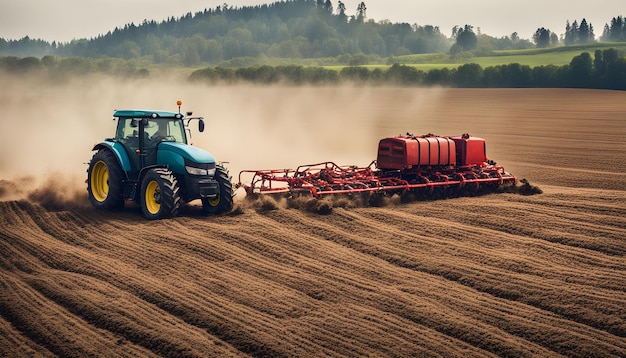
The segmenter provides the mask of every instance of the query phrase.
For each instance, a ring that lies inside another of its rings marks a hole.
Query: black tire
[[[150,220],[162,219],[172,217],[177,215],[181,204],[181,199],[179,193],[179,188],[177,180],[171,171],[165,168],[154,168],[148,170],[144,176],[141,184],[140,203],[144,216]]]
[[[93,206],[99,209],[106,209],[113,210],[122,208],[124,206],[122,181],[123,173],[115,156],[110,150],[105,149],[101,149],[95,153],[90,162],[88,169],[87,188],[89,199]]]
[[[233,190],[227,169],[221,166],[217,166],[216,169],[216,177],[215,177],[219,184],[219,193],[217,198],[213,199],[202,199],[202,210],[205,215],[225,213],[231,211],[233,207]]]

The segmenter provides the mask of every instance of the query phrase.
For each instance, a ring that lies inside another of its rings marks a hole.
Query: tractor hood
[[[169,166],[174,172],[182,174],[186,173],[185,166],[191,163],[195,163],[199,165],[199,167],[214,167],[215,163],[215,159],[209,152],[186,144],[175,142],[162,142],[158,145],[157,160],[157,164]]]
[[[159,144],[159,151],[170,151],[175,153],[187,159],[197,163],[209,164],[210,163],[215,163],[215,158],[208,152],[202,149],[197,148],[186,144],[175,142],[163,142]]]

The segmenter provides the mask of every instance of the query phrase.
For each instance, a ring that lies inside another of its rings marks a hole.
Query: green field
[[[584,52],[588,52],[593,57],[596,50],[602,50],[614,48],[622,52],[626,52],[626,43],[593,43],[593,44],[570,46],[565,46],[542,49],[513,50],[499,51],[494,51],[490,56],[470,56],[456,59],[444,54],[434,54],[410,55],[398,57],[398,62],[403,64],[412,66],[418,69],[426,72],[432,69],[451,68],[455,68],[466,63],[476,63],[484,68],[492,66],[503,65],[513,63],[517,63],[533,67],[552,64],[553,65],[562,66],[570,63],[573,57],[577,56]],[[380,68],[384,69],[389,67],[389,65],[382,65],[367,65],[368,69]],[[339,69],[345,66],[334,66],[329,68]]]
[[[615,48],[619,51],[626,51],[626,43],[593,43],[595,44],[561,47],[546,49],[536,49],[513,51],[495,51],[494,56],[484,57],[475,57],[471,62],[477,63],[484,67],[498,65],[513,63],[518,63],[533,67],[543,65],[562,65],[569,64],[572,58],[579,55],[584,52],[588,52],[593,58],[595,50],[603,50],[611,48]]]

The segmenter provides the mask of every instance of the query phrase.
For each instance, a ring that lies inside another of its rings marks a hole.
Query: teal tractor
[[[199,199],[202,203],[202,211],[206,214],[217,214],[231,211],[233,206],[233,190],[228,171],[223,165],[217,163],[210,153],[188,144],[189,122],[198,120],[198,130],[204,132],[204,122],[202,117],[191,117],[192,113],[187,113],[188,118],[179,112],[182,102],[178,101],[178,113],[174,112],[146,110],[116,110],[113,115],[117,122],[117,129],[114,138],[108,138],[93,147],[96,152],[89,163],[87,185],[89,199],[96,208],[115,210],[124,207],[126,199],[138,203],[147,219],[160,219],[176,216],[183,203]]]

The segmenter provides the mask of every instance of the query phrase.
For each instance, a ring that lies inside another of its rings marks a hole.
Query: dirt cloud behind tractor
[[[232,176],[244,169],[260,169],[270,167],[294,167],[300,164],[332,160],[341,165],[367,165],[376,155],[376,144],[380,138],[413,130],[426,130],[438,133],[455,133],[459,131],[456,114],[441,114],[447,98],[446,89],[417,89],[334,87],[325,88],[303,87],[207,86],[162,76],[157,79],[141,79],[121,80],[95,76],[67,79],[54,84],[36,79],[3,74],[0,78],[0,102],[4,111],[0,131],[4,135],[0,147],[0,200],[27,199],[46,202],[52,207],[71,207],[73,201],[81,202],[86,191],[85,177],[92,146],[113,134],[116,123],[112,118],[113,109],[148,108],[175,111],[178,98],[183,101],[183,110],[205,117],[206,131],[200,135],[192,125],[192,144],[210,151],[218,161],[227,162]],[[479,121],[467,121],[462,129],[478,135],[487,129]],[[505,164],[508,159],[498,153],[497,158]],[[379,99],[394,98],[394,104]]]
[[[27,200],[40,204],[48,210],[55,211],[82,208],[89,206],[89,202],[82,186],[78,185],[78,181],[65,178],[59,174],[51,173],[53,174],[43,182],[35,189],[29,192]]]
[[[58,172],[51,172],[47,176],[38,178],[32,176],[19,178],[12,180],[0,180],[0,201],[15,200],[26,200],[41,205],[48,210],[53,211],[58,211],[89,207],[86,193],[83,188],[84,184],[84,178],[82,183],[79,178],[71,178]]]
[[[387,134],[386,108],[372,108],[371,104],[378,94],[370,89],[339,87],[335,88],[226,86],[207,87],[169,78],[123,80],[94,76],[66,79],[56,83],[44,82],[36,78],[3,74],[0,79],[3,90],[0,94],[3,116],[0,126],[3,139],[0,143],[0,179],[4,180],[0,193],[2,200],[25,198],[42,183],[44,187],[32,198],[53,197],[41,193],[59,190],[57,198],[72,198],[74,188],[79,192],[85,190],[84,177],[92,146],[113,133],[115,126],[112,115],[114,109],[145,108],[176,110],[176,100],[183,100],[183,110],[206,117],[207,131],[202,135],[192,129],[192,142],[196,146],[210,150],[217,160],[227,162],[232,174],[242,169],[297,165],[300,161],[313,162],[331,158],[342,163],[366,163],[373,155],[371,148],[383,130]],[[435,95],[430,98],[416,98],[407,102],[412,109],[418,103],[436,100]]]

